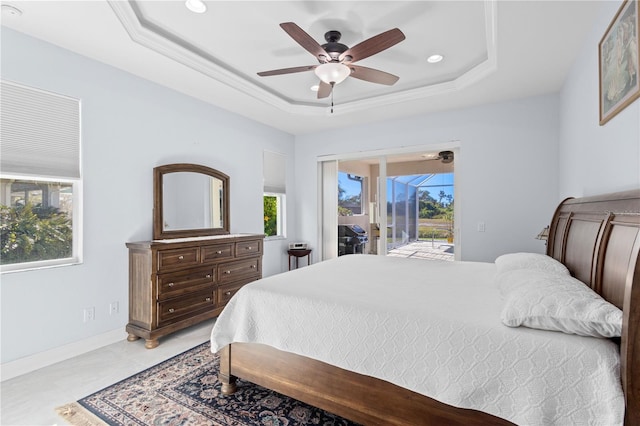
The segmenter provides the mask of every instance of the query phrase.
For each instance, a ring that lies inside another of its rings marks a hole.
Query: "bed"
[[[558,282],[579,282],[580,292],[589,287],[600,295],[598,309],[606,304],[612,319],[619,312],[618,337],[591,337],[526,327],[506,327],[502,316],[506,310],[504,288],[521,288],[511,286],[513,277],[547,277],[550,271],[528,272],[500,270],[502,263],[458,262],[437,262],[358,255],[346,256],[268,278],[245,286],[229,303],[214,326],[211,337],[212,351],[220,352],[220,378],[223,393],[234,393],[238,377],[277,391],[363,424],[417,425],[422,424],[640,424],[640,283],[640,189],[626,192],[563,201],[554,212],[550,228],[546,257],[567,270],[567,278],[558,278]]]

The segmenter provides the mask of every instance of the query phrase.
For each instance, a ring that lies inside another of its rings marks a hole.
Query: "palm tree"
[[[346,191],[346,190],[339,185],[338,186],[338,199],[341,200],[344,198]]]

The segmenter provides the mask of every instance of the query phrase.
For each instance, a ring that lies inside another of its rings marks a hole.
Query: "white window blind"
[[[264,192],[275,193],[286,193],[286,157],[285,155],[269,151],[264,151],[263,164]]]
[[[48,177],[71,178],[80,178],[80,100],[28,87],[5,81],[1,81],[1,120],[2,124],[0,134],[0,171],[4,174],[16,174]]]

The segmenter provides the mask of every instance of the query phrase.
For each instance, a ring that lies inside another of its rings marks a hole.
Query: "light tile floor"
[[[145,348],[143,339],[129,343],[125,338],[121,341],[1,383],[0,392],[0,426],[16,426],[20,425],[39,426],[62,425],[67,424],[55,413],[55,408],[82,398],[189,349],[208,340],[215,320],[210,320],[160,339],[160,345],[151,351]],[[453,245],[439,242],[415,242],[389,251],[389,256],[445,260],[453,260]]]
[[[55,408],[82,398],[189,349],[208,340],[215,320],[210,320],[160,339],[160,346],[150,350],[145,348],[143,339],[133,342],[126,341],[126,337],[121,341],[18,377],[2,382],[0,394],[0,425],[5,426],[23,425],[38,426],[67,424],[55,413]]]
[[[386,255],[394,257],[417,258],[431,260],[441,260],[454,261],[454,245],[451,243],[436,241],[418,241],[416,242],[412,242],[406,245],[390,250]]]

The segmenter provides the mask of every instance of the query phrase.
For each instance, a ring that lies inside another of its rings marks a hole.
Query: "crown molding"
[[[293,115],[320,116],[329,114],[326,104],[316,104],[295,102],[262,85],[256,83],[227,65],[220,59],[165,31],[144,18],[134,1],[107,0],[109,4],[128,34],[134,42],[254,98]],[[497,11],[496,0],[484,0],[487,56],[483,61],[454,79],[444,82],[372,97],[344,102],[335,110],[336,116],[392,104],[416,100],[459,91],[489,76],[497,70]]]

